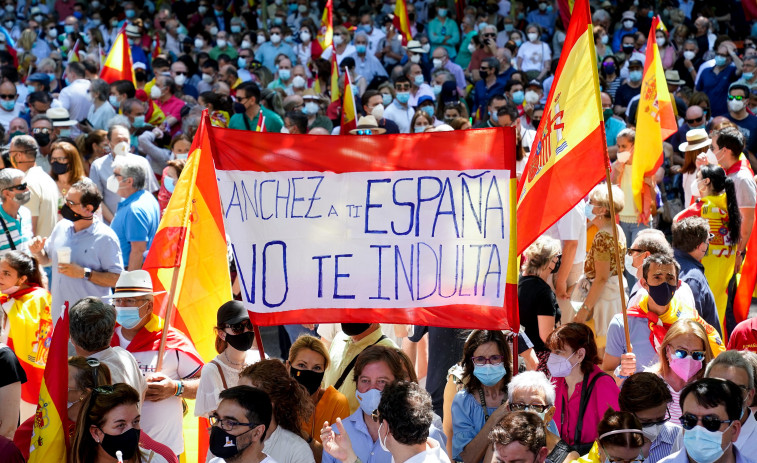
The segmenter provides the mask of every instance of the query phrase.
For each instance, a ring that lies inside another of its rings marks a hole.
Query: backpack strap
[[[575,429],[574,440],[574,445],[581,442],[580,438],[581,436],[583,421],[582,417],[583,417],[591,395],[594,386],[598,379],[604,376],[610,376],[605,373],[601,372],[592,377],[591,381],[588,380],[589,376],[587,374],[583,380],[581,398],[579,406],[579,418]]]
[[[216,366],[220,375],[223,387],[224,390],[229,389],[228,388],[224,373],[220,364],[214,359],[209,362]]]
[[[334,388],[338,390],[343,384],[347,377],[354,367],[356,363],[357,358],[359,355],[358,353],[351,361],[347,366],[337,381],[334,385]],[[382,334],[382,336],[375,342],[370,346],[375,345],[384,339],[386,339],[386,336]]]

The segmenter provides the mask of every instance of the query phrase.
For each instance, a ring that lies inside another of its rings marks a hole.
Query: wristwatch
[[[92,271],[90,268],[84,267],[84,279],[90,280],[92,275]]]

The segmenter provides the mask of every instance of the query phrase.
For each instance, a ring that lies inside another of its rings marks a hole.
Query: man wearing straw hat
[[[174,327],[169,327],[165,337],[165,349],[158,369],[158,359],[165,327],[164,320],[154,314],[153,296],[166,291],[154,292],[150,274],[143,270],[123,272],[116,283],[114,294],[105,298],[111,298],[116,310],[117,325],[111,345],[123,347],[133,355],[146,379],[148,385],[142,410],[142,429],[156,441],[168,446],[177,455],[183,452],[182,420],[183,416],[182,398],[195,399],[203,362],[189,338]]]

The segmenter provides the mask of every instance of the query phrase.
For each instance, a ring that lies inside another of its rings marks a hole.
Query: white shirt
[[[393,101],[385,110],[384,114],[384,118],[395,122],[398,126],[400,133],[411,133],[410,123],[414,114],[413,108],[409,105],[404,108],[400,106],[397,101]]]
[[[17,100],[13,110],[11,111],[7,111],[3,109],[0,109],[0,123],[4,128],[7,134],[9,131],[9,125],[12,120],[18,117],[24,107],[22,102],[26,100],[17,99]],[[26,88],[22,86],[18,86],[16,90],[20,93],[21,88]]]
[[[209,362],[203,366],[196,396],[195,407],[194,412],[196,417],[207,416],[216,409],[220,401],[219,396],[220,392],[224,390],[222,378],[216,365]],[[234,387],[238,385],[239,375],[246,366],[254,363],[260,360],[259,351],[255,348],[247,351],[244,365],[239,366],[235,366],[227,364],[226,359],[223,353],[216,356],[214,360],[221,365],[226,383],[228,388]]]
[[[442,451],[440,444],[434,439],[429,437],[427,440],[427,446],[426,450],[413,456],[405,461],[405,463],[449,463],[450,461],[446,451]]]
[[[578,247],[572,264],[583,263],[586,257],[586,218],[584,214],[584,201],[582,200],[546,231],[544,234],[558,240],[565,241],[565,240],[578,241]]]
[[[141,412],[141,427],[152,439],[169,447],[174,454],[181,454],[184,450],[184,444],[182,431],[183,417],[182,401],[180,397],[172,396],[156,402],[145,400]],[[173,349],[165,350],[161,372],[171,379],[176,380],[185,379],[194,375],[203,366],[183,352]],[[157,364],[158,352],[154,351],[146,351],[132,353],[144,376],[155,372]],[[120,325],[116,330],[120,346],[125,348],[132,342],[123,337]]]
[[[85,79],[77,79],[69,85],[62,89],[58,98],[62,107],[68,110],[70,118],[77,121],[81,121],[87,118],[92,103],[89,98],[90,81]]]
[[[58,219],[58,211],[59,191],[54,180],[38,166],[34,166],[26,172],[25,180],[31,193],[30,199],[25,205],[31,213],[32,217],[37,217],[37,221],[35,235],[45,237],[49,237]]]
[[[742,426],[739,436],[735,444],[736,448],[742,452],[752,454],[755,449],[755,439],[757,439],[757,415],[750,410],[749,415],[746,421]]]
[[[277,462],[284,463],[314,463],[315,461],[312,451],[306,441],[297,435],[277,425],[276,430],[265,439],[264,452],[274,458]]]
[[[117,346],[109,348],[91,355],[90,357],[97,359],[108,366],[110,371],[113,384],[118,383],[125,383],[131,386],[139,392],[141,397],[147,388],[147,384],[144,376],[134,356],[123,348]]]
[[[541,71],[545,61],[551,60],[551,49],[545,42],[535,43],[526,40],[519,48],[516,57],[522,60],[521,65],[521,70],[525,72],[532,71]]]

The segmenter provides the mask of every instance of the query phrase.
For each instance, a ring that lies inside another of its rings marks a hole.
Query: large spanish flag
[[[211,123],[206,110],[190,151],[190,156],[163,215],[157,232],[143,266],[151,274],[155,290],[169,290],[175,275],[176,282],[173,300],[168,301],[166,296],[156,298],[161,311],[165,311],[169,302],[175,307],[174,317],[171,325],[188,336],[205,362],[212,360],[216,354],[214,347],[215,338],[216,310],[225,302],[231,300],[232,296],[224,226],[211,153],[212,145],[204,132]]]
[[[412,34],[406,4],[406,0],[397,0],[394,13],[393,24],[397,31],[401,35],[402,41],[402,45],[406,45],[412,38]]]
[[[357,108],[353,91],[353,84],[352,84],[349,72],[345,72],[344,97],[342,103],[342,109],[340,135],[348,135],[350,130],[355,129],[357,125]]]
[[[112,83],[119,80],[131,80],[136,86],[136,80],[134,74],[131,53],[125,33],[123,29],[118,35],[106,58],[101,70],[100,77],[108,83]]]
[[[320,46],[322,51],[332,46],[333,40],[333,29],[332,0],[327,0],[322,16],[321,23],[317,36],[317,41]]]
[[[642,201],[642,192],[645,177],[652,176],[661,165],[663,160],[662,142],[678,130],[672,100],[669,93],[655,36],[660,20],[659,16],[653,19],[648,38],[646,53],[644,74],[637,112],[636,137],[637,142],[634,147],[632,166],[632,185],[636,207],[646,217],[648,213],[649,206]]]
[[[38,463],[55,461],[62,462],[67,461],[68,436],[63,421],[67,419],[67,390],[64,386],[68,384],[68,353],[69,331],[68,304],[67,302],[55,327],[50,347],[47,365],[45,369],[43,381],[39,394],[39,399],[33,425],[33,433],[31,439],[28,463]]]
[[[539,236],[580,201],[604,177],[606,162],[606,144],[599,91],[596,57],[588,0],[576,0],[574,9],[555,77],[527,166],[519,181],[517,201],[517,252],[521,253]]]

